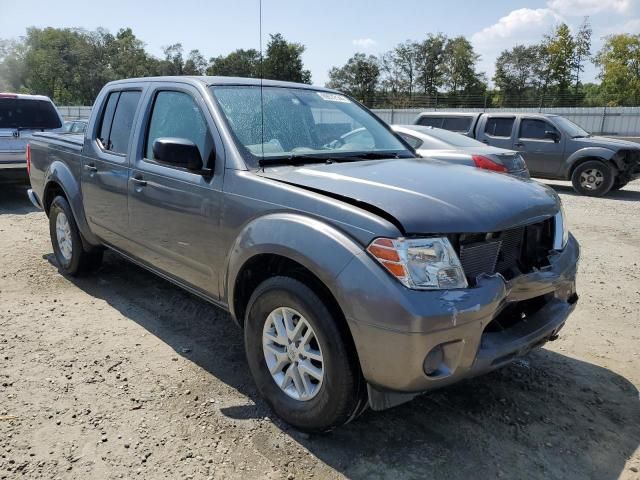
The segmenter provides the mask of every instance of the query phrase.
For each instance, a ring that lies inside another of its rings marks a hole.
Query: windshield
[[[586,131],[571,121],[563,117],[557,116],[552,118],[553,122],[562,130],[569,136],[573,138],[582,137],[587,137],[591,135]]]
[[[386,129],[374,115],[341,94],[294,88],[264,87],[262,93],[263,113],[261,109],[261,90],[259,86],[213,86],[212,92],[249,164],[253,165],[298,159],[321,161],[327,159],[387,158],[398,156],[414,156],[398,138]]]
[[[61,127],[60,119],[54,107],[50,102],[43,100],[37,100],[13,98],[0,98],[0,128],[43,129],[53,129]]]
[[[483,144],[462,134],[437,128],[414,126],[409,126],[405,127],[408,128],[433,139],[440,140],[445,146],[464,147],[472,147],[485,146]]]

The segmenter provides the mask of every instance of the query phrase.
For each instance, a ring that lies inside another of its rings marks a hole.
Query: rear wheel
[[[249,301],[245,323],[245,348],[250,369],[260,392],[277,415],[298,429],[313,432],[323,432],[345,423],[358,414],[364,401],[362,380],[357,359],[351,348],[345,334],[339,327],[339,320],[316,293],[300,281],[287,277],[273,277],[259,285]]]
[[[61,196],[57,196],[52,202],[49,213],[50,233],[53,250],[60,269],[67,275],[75,276],[92,271],[98,268],[102,262],[103,250],[99,249],[88,251],[84,249],[80,233],[67,200]]]
[[[614,178],[612,170],[606,163],[596,160],[592,160],[581,164],[575,169],[572,175],[571,180],[575,191],[582,195],[599,197],[604,195],[609,192],[614,184]]]

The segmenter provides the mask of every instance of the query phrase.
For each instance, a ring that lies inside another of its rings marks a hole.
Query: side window
[[[109,149],[115,153],[126,154],[128,149],[129,141],[134,119],[135,112],[141,95],[140,91],[123,91],[120,95],[113,118],[111,130],[109,137]]]
[[[545,134],[545,132],[550,131],[554,132],[559,135],[558,131],[554,126],[543,120],[537,119],[522,119],[520,126],[520,133],[518,137],[528,139],[548,139]]]
[[[485,134],[496,137],[510,137],[512,133],[513,125],[516,118],[507,118],[493,117],[488,119],[485,128]]]
[[[459,132],[468,132],[471,126],[472,118],[468,117],[445,117],[444,119],[442,128],[450,131]]]
[[[443,124],[443,118],[441,117],[437,117],[421,116],[418,121],[418,125],[425,126],[429,126],[437,128],[441,128]]]
[[[108,97],[100,123],[100,127],[98,133],[98,139],[104,149],[109,149],[109,136],[113,119],[113,117],[120,93],[121,92],[111,92]]]
[[[203,162],[207,163],[208,156],[213,146],[213,141],[204,117],[194,99],[188,93],[173,91],[159,91],[156,96],[150,120],[145,149],[145,155],[147,159],[154,160],[153,144],[156,139],[166,137],[172,137],[190,140],[198,146]]]
[[[407,133],[399,133],[400,136],[415,149],[419,148],[422,144],[423,142],[419,139],[411,135],[405,134]]]

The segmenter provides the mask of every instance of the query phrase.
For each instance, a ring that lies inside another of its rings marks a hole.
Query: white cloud
[[[477,52],[482,56],[477,69],[486,72],[489,81],[493,77],[495,65],[495,60],[502,50],[509,49],[516,45],[528,45],[538,43],[545,34],[551,33],[554,26],[563,21],[562,17],[552,10],[545,8],[536,9],[522,8],[513,11],[499,19],[496,23],[472,35],[471,41]]]
[[[364,49],[369,49],[374,47],[378,44],[377,43],[374,39],[370,38],[362,38],[358,39],[354,39],[352,42],[353,45]]]
[[[632,4],[632,0],[548,0],[547,4],[549,8],[563,15],[572,16],[581,16],[590,15],[598,13],[617,13],[621,14],[629,11]]]

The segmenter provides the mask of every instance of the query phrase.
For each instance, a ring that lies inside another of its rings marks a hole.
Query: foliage
[[[595,62],[601,69],[600,77],[602,81],[601,88],[611,98],[610,105],[623,105],[630,101],[636,105],[640,103],[640,34],[616,34],[608,37],[604,45],[595,57]]]
[[[260,75],[260,53],[254,49],[243,50],[239,49],[225,56],[220,56],[210,59],[210,64],[206,71],[207,75],[231,76],[235,76],[251,78],[258,78]]]
[[[327,87],[340,90],[352,96],[367,105],[372,105],[376,91],[376,87],[379,81],[380,71],[377,58],[371,55],[367,56],[362,53],[357,53],[342,67],[333,67],[329,73],[329,80]]]
[[[304,45],[286,41],[282,35],[278,33],[270,35],[270,40],[267,44],[263,67],[264,78],[311,84],[311,71],[304,69],[302,55],[305,50]]]

